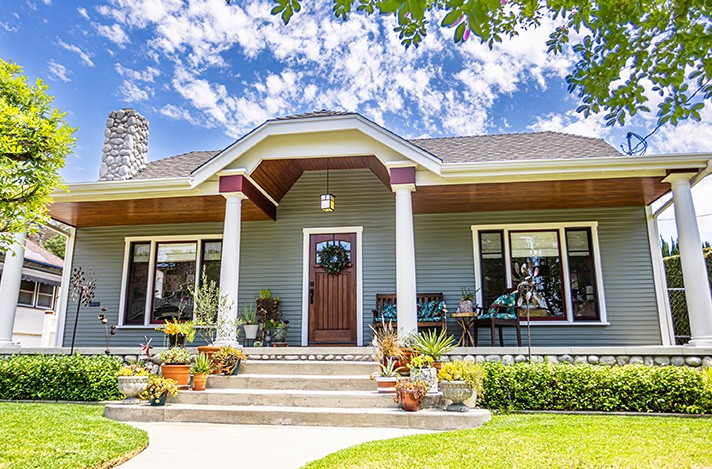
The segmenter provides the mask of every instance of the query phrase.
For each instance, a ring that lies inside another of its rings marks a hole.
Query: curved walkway
[[[361,428],[339,427],[232,425],[196,423],[128,423],[149,433],[149,446],[144,452],[119,467],[128,469],[167,467],[171,469],[205,467],[213,469],[243,467],[256,467],[288,469],[301,467],[308,462],[344,448],[369,441],[429,432],[418,430],[383,428]]]

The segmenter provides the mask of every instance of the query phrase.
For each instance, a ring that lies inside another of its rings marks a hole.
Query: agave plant
[[[431,357],[435,361],[439,361],[441,357],[453,349],[455,346],[454,337],[446,335],[443,330],[438,333],[434,330],[430,331],[425,331],[417,335],[414,340],[412,346],[416,351],[423,355]]]

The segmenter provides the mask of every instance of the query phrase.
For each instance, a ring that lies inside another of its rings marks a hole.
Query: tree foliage
[[[66,247],[66,236],[59,234],[57,234],[43,243],[43,247],[48,251],[57,256],[64,259]]]
[[[712,3],[708,0],[333,0],[333,14],[344,20],[354,11],[369,14],[377,13],[396,16],[398,24],[395,28],[404,47],[418,46],[426,35],[431,21],[438,21],[441,27],[452,28],[454,42],[461,43],[473,37],[492,48],[494,44],[517,35],[524,29],[539,27],[544,18],[551,17],[557,25],[547,42],[549,53],[555,55],[572,51],[579,60],[566,78],[569,91],[580,97],[581,103],[577,110],[586,116],[604,111],[607,125],[624,125],[627,118],[641,112],[652,112],[647,105],[652,93],[660,95],[656,113],[659,126],[669,121],[674,125],[684,119],[701,120],[700,111],[712,98],[712,61],[709,54],[712,49]],[[300,0],[274,0],[273,15],[280,15],[286,25],[301,8]]]
[[[50,106],[54,98],[47,94],[48,87],[38,78],[34,86],[28,85],[22,69],[19,65],[0,59],[0,248],[5,248],[13,242],[12,234],[27,231],[34,231],[37,224],[45,222],[48,218],[47,205],[52,202],[51,194],[54,189],[63,187],[58,171],[63,167],[65,158],[72,150],[75,142],[73,135],[75,130],[64,122],[65,114]]]

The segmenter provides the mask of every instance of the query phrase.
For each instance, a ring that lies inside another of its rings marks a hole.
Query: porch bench
[[[416,299],[418,314],[418,328],[440,328],[446,335],[447,331],[447,319],[446,315],[447,311],[445,305],[443,292],[437,293],[418,293]],[[397,297],[395,293],[389,294],[376,294],[376,308],[372,310],[373,314],[373,328],[381,327],[382,321],[397,324],[397,313],[396,309]]]

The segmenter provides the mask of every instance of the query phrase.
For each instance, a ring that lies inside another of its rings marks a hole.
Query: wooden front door
[[[308,339],[309,345],[356,345],[357,339],[357,298],[356,233],[346,233],[344,234],[319,234],[310,236],[309,272],[309,285],[307,302],[309,302],[309,328]],[[318,263],[320,251],[326,246],[335,243],[339,244],[350,254],[350,262],[344,270],[337,274],[329,274]]]

